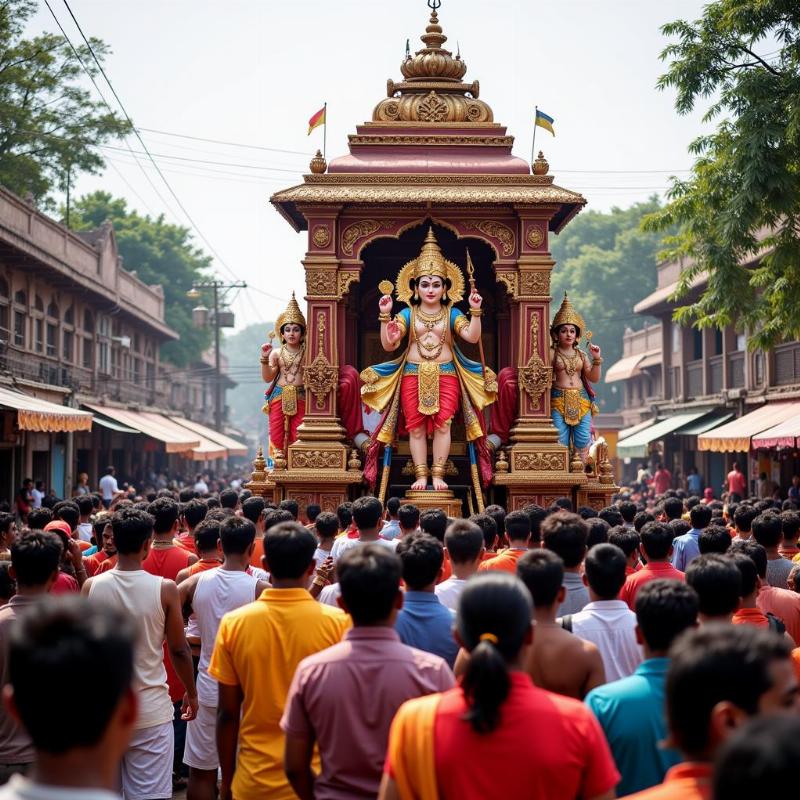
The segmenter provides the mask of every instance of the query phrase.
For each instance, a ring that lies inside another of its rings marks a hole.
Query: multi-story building
[[[635,313],[658,320],[637,331],[627,330],[623,338],[623,358],[608,370],[606,382],[618,382],[622,393],[622,415],[627,428],[620,432],[617,455],[626,464],[622,477],[630,479],[640,463],[661,461],[672,471],[677,486],[682,486],[689,469],[695,467],[718,498],[727,474],[735,460],[748,472],[753,492],[760,474],[765,473],[768,480],[785,487],[797,469],[797,439],[800,435],[800,342],[786,342],[767,352],[747,349],[746,335],[732,326],[721,329],[700,329],[680,325],[672,319],[677,304],[670,300],[676,289],[681,267],[678,262],[659,264],[657,289],[634,306]],[[700,275],[682,305],[697,298],[707,279]]]
[[[205,420],[188,405],[170,406],[170,392],[176,376],[164,377],[159,357],[161,344],[178,336],[165,322],[162,287],[148,285],[123,267],[110,223],[86,234],[71,231],[0,186],[0,462],[0,497],[10,499],[24,477],[41,480],[60,497],[69,494],[79,472],[88,472],[93,486],[107,464],[114,464],[121,476],[133,478],[154,470],[177,466],[177,457],[203,461],[228,455],[228,450],[241,450],[239,443],[210,443],[209,432],[190,431],[168,416]]]

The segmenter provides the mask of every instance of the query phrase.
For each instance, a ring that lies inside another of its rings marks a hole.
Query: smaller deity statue
[[[303,419],[305,410],[305,391],[302,372],[305,350],[306,321],[293,294],[287,308],[277,319],[276,330],[282,345],[275,350],[270,343],[261,346],[261,378],[269,385],[265,395],[264,411],[270,416],[270,444],[273,451],[279,450],[285,453],[289,445],[296,440],[298,428]],[[275,333],[270,334],[270,342]]]
[[[578,345],[582,334],[585,330],[585,323],[581,315],[574,309],[565,291],[564,299],[552,322],[550,332],[553,345],[553,357],[552,364],[554,380],[551,392],[551,417],[559,435],[559,441],[579,455],[582,461],[586,462],[592,437],[591,418],[598,410],[594,402],[595,395],[590,384],[600,380],[602,360],[600,346],[588,343],[588,354],[579,349]],[[585,335],[590,339],[590,332]]]

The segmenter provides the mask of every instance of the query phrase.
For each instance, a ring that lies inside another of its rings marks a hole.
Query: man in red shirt
[[[101,564],[117,554],[117,552],[113,537],[113,530],[111,524],[111,515],[104,511],[96,517],[93,523],[93,528],[95,540],[99,546],[98,550],[94,555],[84,558],[84,564],[86,571],[88,577],[94,576]]]
[[[728,493],[737,495],[739,499],[745,498],[747,494],[746,487],[746,479],[739,466],[738,462],[734,462],[732,470],[727,474]]]
[[[205,517],[208,512],[208,508],[205,502],[198,499],[192,499],[181,507],[180,517],[181,527],[183,530],[176,538],[176,543],[186,549],[191,553],[196,554],[194,535],[194,530]]]
[[[626,602],[631,610],[635,610],[636,595],[643,585],[655,579],[664,578],[685,581],[684,573],[673,567],[671,563],[673,532],[668,524],[659,522],[650,522],[643,527],[640,536],[640,547],[646,563],[642,568],[627,577],[620,594],[620,598]]]
[[[770,632],[747,625],[710,624],[687,632],[673,645],[666,684],[666,701],[670,740],[684,755],[685,761],[670,769],[661,785],[629,796],[638,800],[711,800],[712,763],[719,748],[748,718],[788,711],[798,712],[798,685],[790,658],[790,649],[784,641]]]
[[[664,467],[662,463],[659,462],[656,466],[656,471],[653,478],[653,488],[656,496],[662,495],[672,487],[672,476],[670,471]]]

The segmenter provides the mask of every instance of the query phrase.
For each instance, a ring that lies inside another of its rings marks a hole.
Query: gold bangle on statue
[[[264,365],[269,365],[269,358],[268,354],[267,356],[262,355],[260,358],[260,363]]]
[[[599,357],[597,357],[592,359],[592,364],[593,366],[597,365],[601,365],[603,362],[603,358]]]
[[[434,464],[431,468],[431,473],[434,478],[444,478],[445,474],[445,464]]]
[[[391,314],[388,312],[380,312],[378,318],[380,323],[388,322],[392,321],[391,320]]]
[[[427,464],[414,464],[415,477],[420,478],[427,478],[428,472]]]
[[[469,312],[472,317],[478,317],[482,316],[483,312],[483,308],[474,308],[470,307]]]

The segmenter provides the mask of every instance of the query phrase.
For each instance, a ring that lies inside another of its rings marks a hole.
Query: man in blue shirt
[[[661,783],[668,769],[681,761],[679,752],[663,748],[661,743],[667,736],[665,709],[665,682],[669,661],[667,653],[674,639],[686,629],[695,625],[698,611],[698,599],[694,590],[682,582],[668,579],[656,579],[642,587],[636,597],[637,639],[644,649],[645,659],[631,676],[595,688],[587,695],[585,702],[595,715],[604,731],[621,777],[615,793],[620,797],[643,790]]]
[[[689,496],[701,496],[703,489],[703,479],[696,467],[691,467],[686,478],[687,490]]]
[[[699,503],[690,508],[690,521],[692,528],[686,533],[676,538],[673,543],[672,565],[684,573],[689,563],[700,555],[699,540],[700,533],[710,524],[712,517],[712,511],[708,505]]]
[[[458,646],[453,636],[454,614],[441,603],[435,593],[436,582],[441,577],[444,557],[443,546],[434,536],[419,532],[400,540],[396,551],[401,560],[403,579],[406,585],[403,606],[396,619],[395,629],[404,644],[435,654],[443,658],[452,669],[458,650]]]

